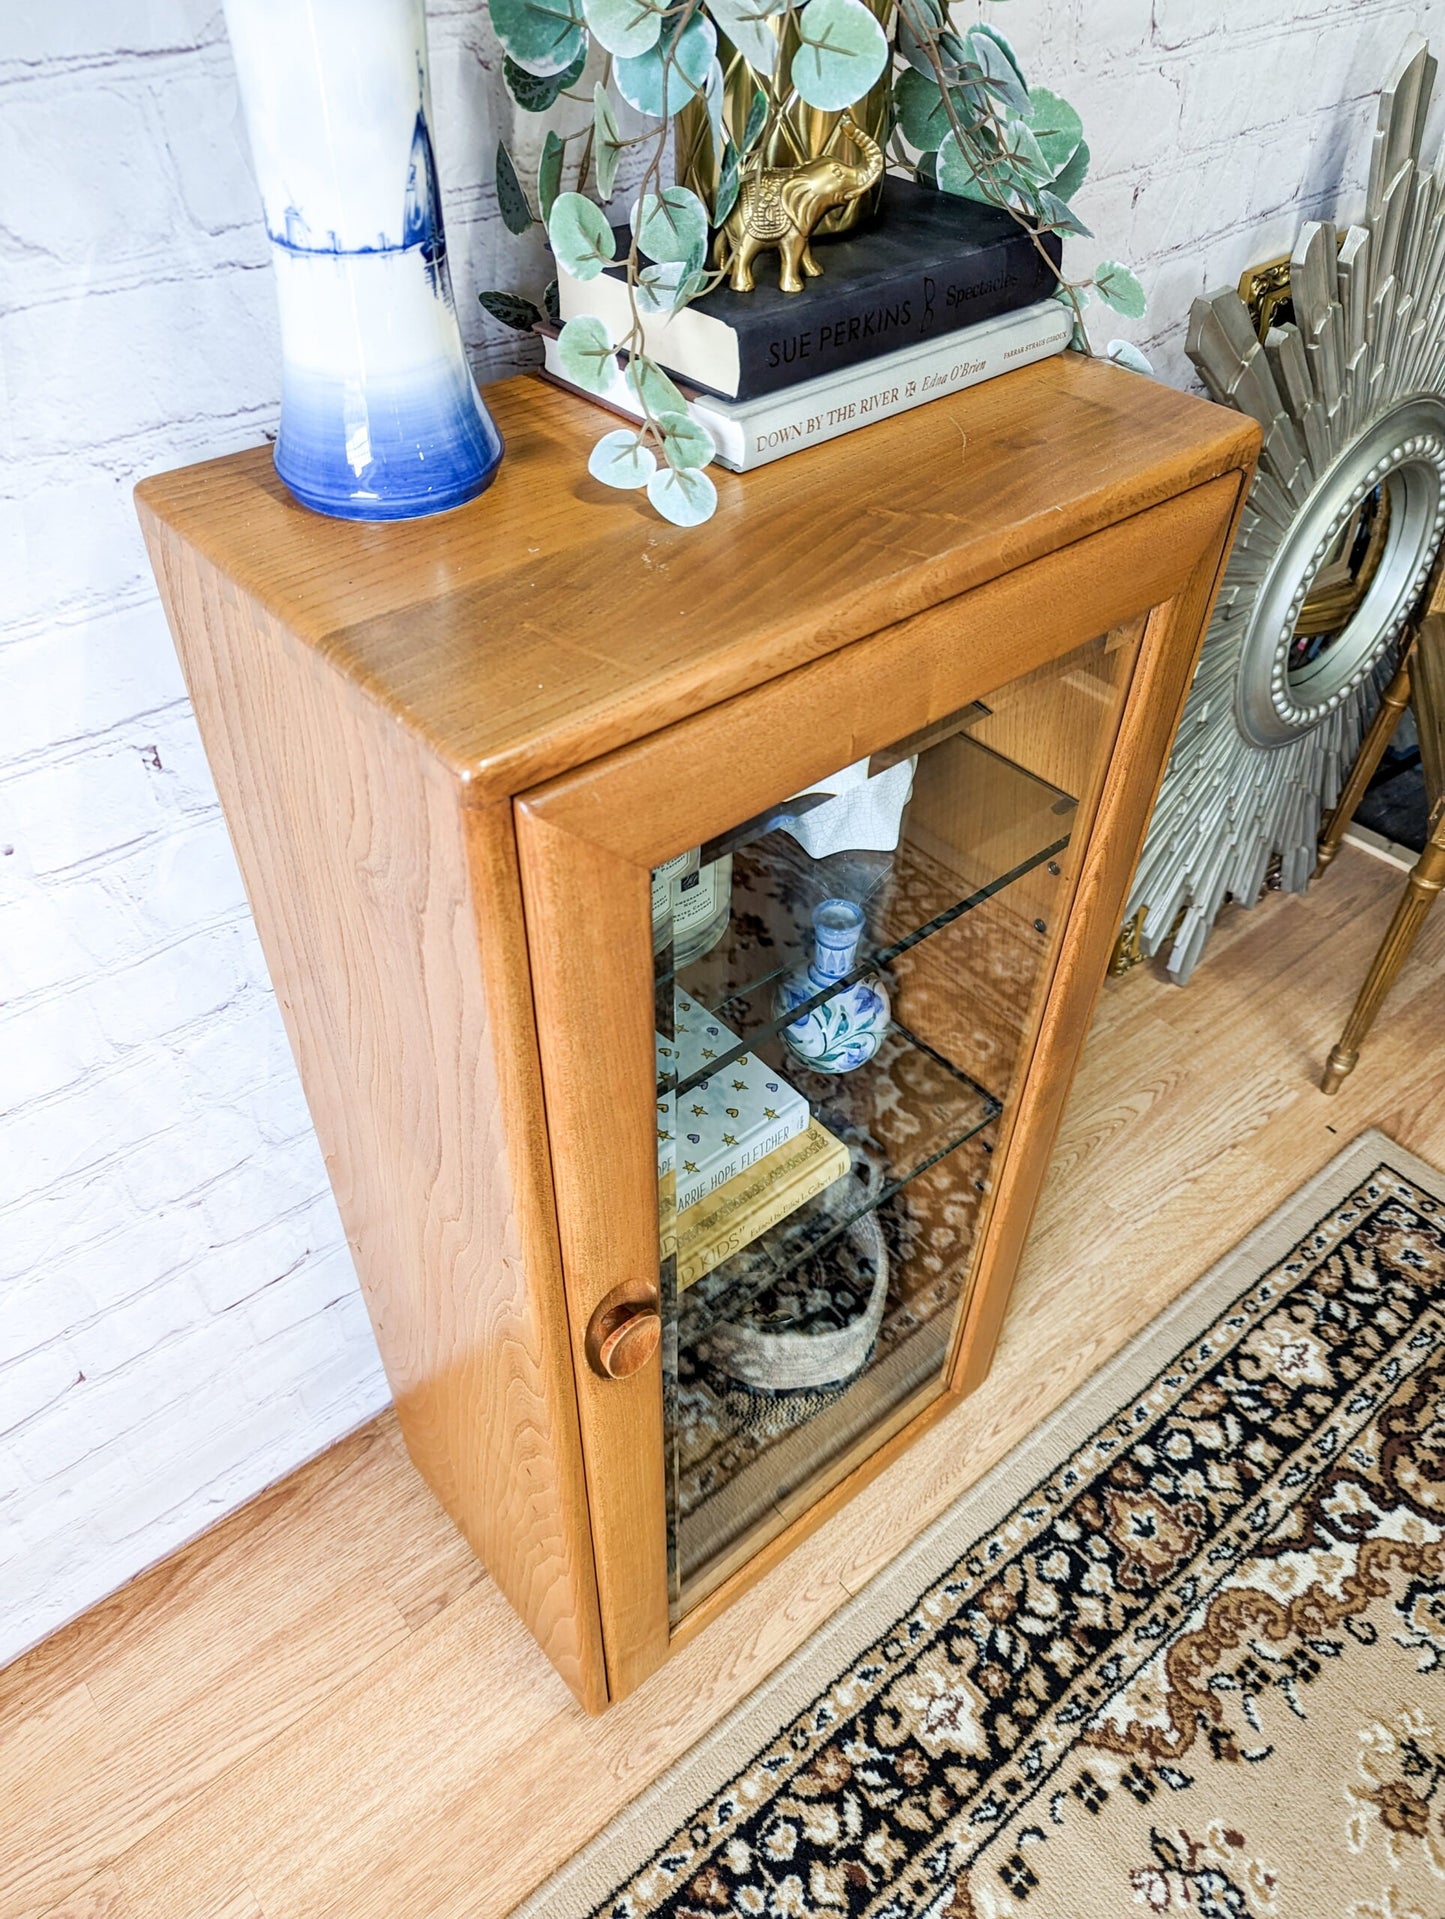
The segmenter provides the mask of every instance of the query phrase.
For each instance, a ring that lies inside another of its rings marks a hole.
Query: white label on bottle
[[[671,898],[672,883],[697,870],[700,849],[694,847],[653,869],[651,877],[651,910],[654,924],[659,923],[668,911]]]
[[[722,862],[712,862],[672,884],[672,904],[674,936],[679,936],[694,927],[709,922],[719,911],[719,868]]]

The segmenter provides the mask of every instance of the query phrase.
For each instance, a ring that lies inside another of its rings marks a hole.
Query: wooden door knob
[[[646,1366],[659,1348],[662,1327],[660,1301],[655,1287],[632,1283],[615,1289],[597,1306],[589,1322],[586,1339],[587,1356],[592,1369],[603,1378],[625,1378]]]

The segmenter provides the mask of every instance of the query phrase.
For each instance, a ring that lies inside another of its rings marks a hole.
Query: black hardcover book
[[[724,283],[674,316],[646,321],[649,354],[669,371],[728,399],[750,400],[1037,302],[1051,295],[1057,282],[1049,263],[1061,261],[1061,243],[1055,234],[1037,238],[1005,212],[888,175],[883,182],[881,209],[864,228],[837,238],[818,237],[813,244],[824,273],[796,295],[779,290],[777,254],[765,253],[753,265],[757,288],[750,294],[735,293]],[[594,313],[621,339],[631,327],[624,268],[620,263],[588,283],[558,276],[562,318]],[[630,244],[626,228],[617,230],[619,259]]]

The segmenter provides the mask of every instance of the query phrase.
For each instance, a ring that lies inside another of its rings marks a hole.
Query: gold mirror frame
[[[1431,570],[1445,523],[1445,180],[1421,165],[1421,141],[1437,65],[1417,36],[1380,99],[1364,218],[1341,234],[1325,222],[1304,225],[1292,254],[1252,267],[1240,283],[1194,303],[1187,348],[1213,398],[1256,417],[1264,433],[1262,453],[1129,901],[1116,966],[1160,954],[1176,981],[1188,980],[1226,899],[1252,906],[1270,875],[1287,891],[1304,891],[1314,870],[1321,818],[1336,801],[1373,712],[1394,670],[1399,637]],[[1334,636],[1330,647],[1301,649],[1301,642]]]

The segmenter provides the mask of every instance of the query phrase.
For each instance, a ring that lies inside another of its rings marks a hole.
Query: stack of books
[[[681,1095],[670,1092],[658,1100],[658,1173],[676,1176],[676,1245],[678,1288],[687,1287],[779,1223],[849,1170],[849,1150],[812,1117],[807,1100],[776,1070],[751,1052],[743,1052]],[[658,1069],[684,1083],[713,1059],[724,1058],[740,1043],[731,1029],[680,991],[675,998],[675,1038],[656,1036]]]
[[[694,416],[711,433],[720,465],[742,472],[1062,351],[1072,335],[1072,314],[1053,296],[1058,238],[1034,236],[1003,212],[889,176],[884,183],[881,210],[871,224],[849,235],[815,244],[825,271],[800,294],[783,294],[770,274],[774,256],[762,256],[755,292],[739,295],[724,284],[675,314],[644,319],[645,351],[678,382]],[[587,283],[559,274],[561,319],[594,313],[620,342],[632,330],[624,267],[619,263]],[[641,415],[621,376],[599,403],[628,418]],[[554,329],[543,327],[545,373],[564,387]],[[626,256],[627,235],[619,231],[619,255]]]

